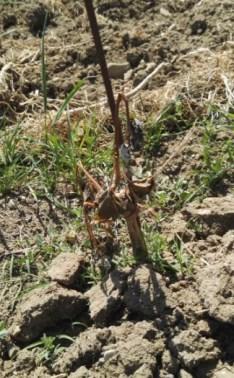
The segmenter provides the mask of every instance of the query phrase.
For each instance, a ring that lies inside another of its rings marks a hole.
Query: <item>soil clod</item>
[[[126,285],[127,274],[123,272],[114,271],[110,273],[110,274],[107,280],[92,287],[86,294],[89,300],[90,317],[94,321],[96,325],[101,326],[106,325],[111,319],[120,309],[123,303],[122,297],[123,291]]]
[[[59,373],[60,372],[73,372],[80,367],[84,366],[89,367],[96,362],[99,358],[101,354],[102,348],[108,341],[111,332],[107,329],[99,329],[91,328],[82,333],[76,340],[65,352],[58,361],[54,364],[54,370]]]
[[[188,329],[183,331],[173,338],[171,342],[171,347],[173,351],[174,351],[184,367],[190,371],[196,367],[201,366],[201,364],[206,364],[211,362],[218,361],[219,355],[220,357],[220,352],[214,340],[203,337],[197,332],[192,329]]]
[[[234,258],[233,254],[227,255],[224,254],[220,261],[214,262],[203,269],[198,273],[198,283],[199,293],[203,301],[205,306],[208,309],[209,315],[222,322],[226,322],[234,325]]]
[[[79,254],[73,253],[60,253],[52,262],[50,266],[48,271],[48,275],[52,281],[55,281],[65,286],[70,287],[74,284],[77,288],[79,285],[79,279],[81,282],[81,274],[83,267],[84,269],[85,260],[83,256]]]
[[[48,287],[36,289],[29,293],[19,305],[12,325],[9,331],[10,335],[15,341],[25,343],[32,341],[38,337],[47,329],[54,326],[63,320],[68,320],[78,316],[80,314],[86,310],[86,300],[82,294],[76,291],[66,289],[54,283],[48,286]]]
[[[137,314],[140,316],[144,316],[153,320],[156,316],[160,316],[164,311],[166,306],[165,301],[166,293],[167,291],[165,283],[161,275],[155,272],[151,267],[145,266],[135,268],[128,277],[127,288],[126,292],[124,294],[124,301],[129,312]]]
[[[229,230],[234,228],[234,197],[231,195],[229,195],[225,197],[211,197],[204,199],[202,203],[192,203],[185,208],[184,213],[187,218],[194,218],[199,220],[205,223],[214,234],[222,235]]]

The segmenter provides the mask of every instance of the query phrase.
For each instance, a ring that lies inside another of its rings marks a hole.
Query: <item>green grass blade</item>
[[[41,70],[42,88],[43,96],[44,110],[45,115],[47,111],[47,72],[46,67],[45,48],[45,31],[47,22],[48,14],[49,13],[46,13],[44,21],[41,44]]]
[[[52,127],[54,127],[56,123],[60,118],[62,114],[66,108],[70,101],[80,89],[83,85],[85,83],[81,80],[76,83],[76,84],[73,88],[68,94],[62,105],[57,113],[52,125]]]

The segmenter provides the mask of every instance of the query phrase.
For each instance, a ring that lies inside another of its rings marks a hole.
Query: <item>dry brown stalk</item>
[[[137,193],[135,193],[135,188],[142,189],[139,183],[133,184],[129,160],[124,160],[121,154],[121,148],[129,151],[131,138],[135,138],[132,132],[130,118],[128,100],[123,94],[119,94],[116,101],[114,95],[108,71],[97,22],[95,12],[93,7],[92,0],[85,0],[85,5],[89,20],[98,56],[109,105],[115,130],[114,137],[113,162],[113,173],[111,182],[109,188],[105,189],[101,188],[100,184],[91,176],[80,163],[78,167],[78,171],[82,171],[84,175],[90,191],[94,197],[93,203],[89,201],[88,203],[84,201],[84,208],[86,223],[90,239],[93,247],[98,247],[91,227],[91,222],[86,208],[96,209],[96,219],[101,223],[107,224],[122,216],[126,221],[129,234],[132,245],[134,255],[136,260],[145,261],[149,258],[146,245],[141,227],[137,202]],[[124,136],[119,116],[119,108],[122,101],[124,102],[126,111],[127,125]],[[121,157],[124,163],[124,167],[121,171],[121,165],[120,163]]]

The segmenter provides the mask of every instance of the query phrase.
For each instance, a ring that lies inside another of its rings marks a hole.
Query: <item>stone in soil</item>
[[[234,325],[234,258],[233,254],[227,255],[224,254],[220,261],[214,262],[210,262],[210,265],[209,265],[198,272],[197,277],[198,286],[199,294],[203,302],[209,313],[209,315],[219,321],[229,323]]]
[[[215,340],[211,339],[201,336],[198,332],[192,329],[188,329],[181,332],[170,341],[170,347],[172,351],[177,357],[181,363],[183,367],[189,370],[189,371],[204,364],[209,364],[217,361],[220,355],[220,351],[216,345]]]
[[[127,62],[119,63],[112,63],[112,62],[108,64],[108,71],[111,78],[116,79],[122,79],[124,78],[124,74],[129,70],[130,66],[131,65]]]
[[[51,327],[64,320],[68,320],[72,319],[85,311],[87,307],[87,301],[82,294],[74,290],[64,288],[56,283],[53,283],[46,287],[35,289],[28,294],[17,307],[17,311],[12,325],[9,330],[10,335],[15,341],[24,343],[32,341],[41,335],[43,331],[50,327]]]
[[[199,220],[205,223],[209,227],[210,231],[219,235],[222,235],[229,230],[234,228],[234,195],[229,195],[225,197],[211,197],[204,199],[202,203],[195,202],[190,204],[183,210],[183,214],[188,218],[194,218]]]
[[[162,276],[154,271],[151,267],[147,266],[140,266],[132,271],[128,278],[127,285],[127,289],[124,294],[124,301],[129,312],[134,313],[147,318],[152,319],[163,314],[165,310],[166,305],[165,300],[166,302],[167,287],[166,289],[165,283]]]
[[[127,274],[124,272],[114,271],[110,273],[110,274],[107,280],[92,287],[86,294],[89,301],[90,316],[97,326],[102,326],[106,325],[113,316],[115,316],[118,311],[121,307],[123,303],[122,298],[122,294],[124,289],[126,285]]]
[[[60,253],[52,262],[50,266],[48,271],[48,275],[52,281],[56,281],[59,283],[69,287],[76,283],[79,279],[79,275],[80,275],[84,266],[85,261],[83,256],[75,253]]]

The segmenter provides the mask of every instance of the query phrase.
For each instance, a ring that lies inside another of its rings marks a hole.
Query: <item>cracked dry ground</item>
[[[99,377],[225,378],[234,377],[234,195],[233,148],[228,150],[231,163],[215,186],[198,196],[199,184],[207,177],[203,168],[204,146],[204,128],[199,120],[207,115],[211,100],[223,106],[221,116],[216,107],[211,119],[216,129],[208,141],[219,149],[233,145],[233,110],[230,93],[233,89],[233,72],[234,62],[232,34],[234,6],[232,1],[204,0],[112,1],[96,0],[95,4],[107,58],[110,63],[114,89],[128,91],[135,87],[161,62],[169,63],[131,103],[137,116],[145,120],[157,119],[172,100],[183,106],[179,117],[172,106],[170,116],[164,123],[163,138],[152,147],[145,130],[146,150],[143,169],[155,169],[157,176],[156,188],[149,201],[151,208],[142,215],[143,223],[153,228],[151,234],[146,236],[150,248],[152,235],[160,233],[166,241],[163,261],[175,267],[179,261],[183,269],[170,272],[155,264],[114,266],[98,284],[86,282],[88,246],[86,233],[82,225],[82,214],[69,211],[80,208],[80,199],[69,186],[56,188],[54,202],[51,196],[35,196],[36,189],[28,176],[28,183],[0,197],[0,239],[1,287],[0,320],[8,332],[0,331],[0,377],[64,378]],[[82,1],[43,1],[39,3],[30,1],[12,1],[0,2],[1,37],[0,44],[1,57],[0,116],[5,119],[1,129],[13,129],[20,118],[25,134],[40,138],[39,131],[43,110],[43,98],[41,90],[41,62],[40,45],[45,12],[49,12],[45,39],[48,77],[48,111],[57,111],[63,99],[77,80],[84,79],[84,85],[70,103],[72,109],[99,101],[105,94]],[[183,250],[182,263],[177,249],[177,261],[167,246],[179,241]],[[164,196],[173,181],[181,184],[170,191],[166,207]],[[232,116],[228,122],[223,114],[228,108]],[[107,141],[113,136],[104,126]],[[99,112],[102,122],[107,111]],[[88,111],[77,118],[89,117]],[[172,155],[171,163],[164,165]]]

